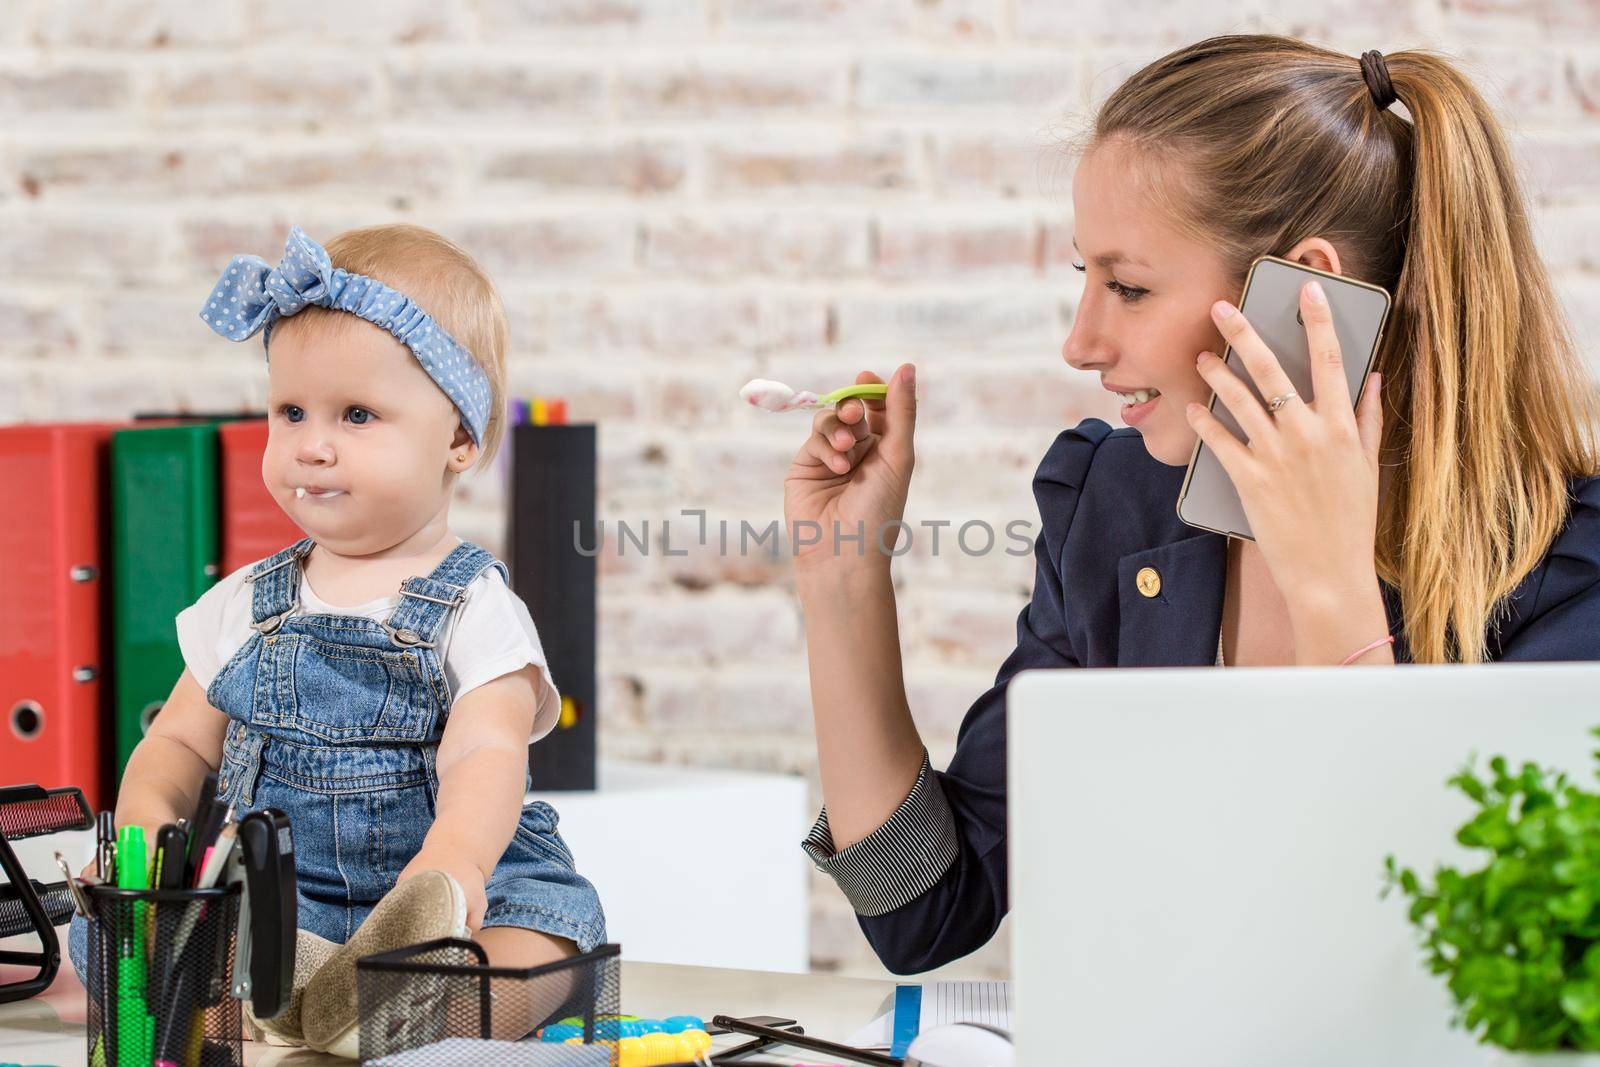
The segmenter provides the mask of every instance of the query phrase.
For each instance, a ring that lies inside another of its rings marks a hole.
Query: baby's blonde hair
[[[484,468],[494,458],[504,433],[505,361],[508,325],[502,301],[490,277],[464,249],[436,231],[410,224],[388,224],[346,231],[325,243],[333,267],[376,279],[408,296],[469,351],[488,378],[491,392],[489,415],[475,469]],[[365,321],[340,310],[310,306],[278,325],[279,331],[295,322],[334,328]]]

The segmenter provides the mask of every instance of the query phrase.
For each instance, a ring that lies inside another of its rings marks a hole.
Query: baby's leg
[[[491,1021],[492,1037],[504,1040],[517,1040],[527,1035],[570,999],[578,976],[570,969],[528,980],[512,979],[492,979],[493,1004]],[[523,969],[540,966],[578,955],[578,946],[569,939],[538,931],[509,926],[483,928],[475,939],[486,952],[490,966]]]

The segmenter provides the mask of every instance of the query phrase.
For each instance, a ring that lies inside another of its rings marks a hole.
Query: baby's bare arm
[[[487,879],[510,842],[520,817],[524,790],[528,742],[542,680],[536,667],[530,665],[471,690],[453,704],[438,751],[439,788],[435,821],[424,840],[424,854],[444,849],[471,862]]]
[[[226,715],[209,705],[204,692],[186,668],[149,729],[130,757],[120,787],[115,822],[119,825],[143,825],[149,835],[162,825],[193,814],[206,775],[219,767],[227,721]]]
[[[474,689],[453,704],[438,753],[439,790],[436,821],[429,834],[464,848],[486,875],[493,870],[514,833],[520,816],[525,782],[528,738],[533,724],[540,681],[537,667],[530,665]]]

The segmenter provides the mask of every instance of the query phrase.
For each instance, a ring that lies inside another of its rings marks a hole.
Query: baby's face
[[[382,329],[351,317],[349,322],[283,320],[274,330],[270,344],[268,409],[269,439],[263,462],[264,483],[283,509],[308,535],[338,555],[370,555],[394,547],[445,516],[456,476],[450,462],[456,454],[477,455],[460,423],[458,411],[406,348]]]

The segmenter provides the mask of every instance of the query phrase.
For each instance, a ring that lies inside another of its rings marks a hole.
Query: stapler
[[[256,1018],[267,1019],[277,1016],[288,1004],[294,970],[297,928],[297,908],[295,863],[289,818],[279,809],[267,808],[246,815],[238,821],[237,842],[230,864],[230,879],[242,879],[244,886],[230,993],[237,999],[250,1002]]]

